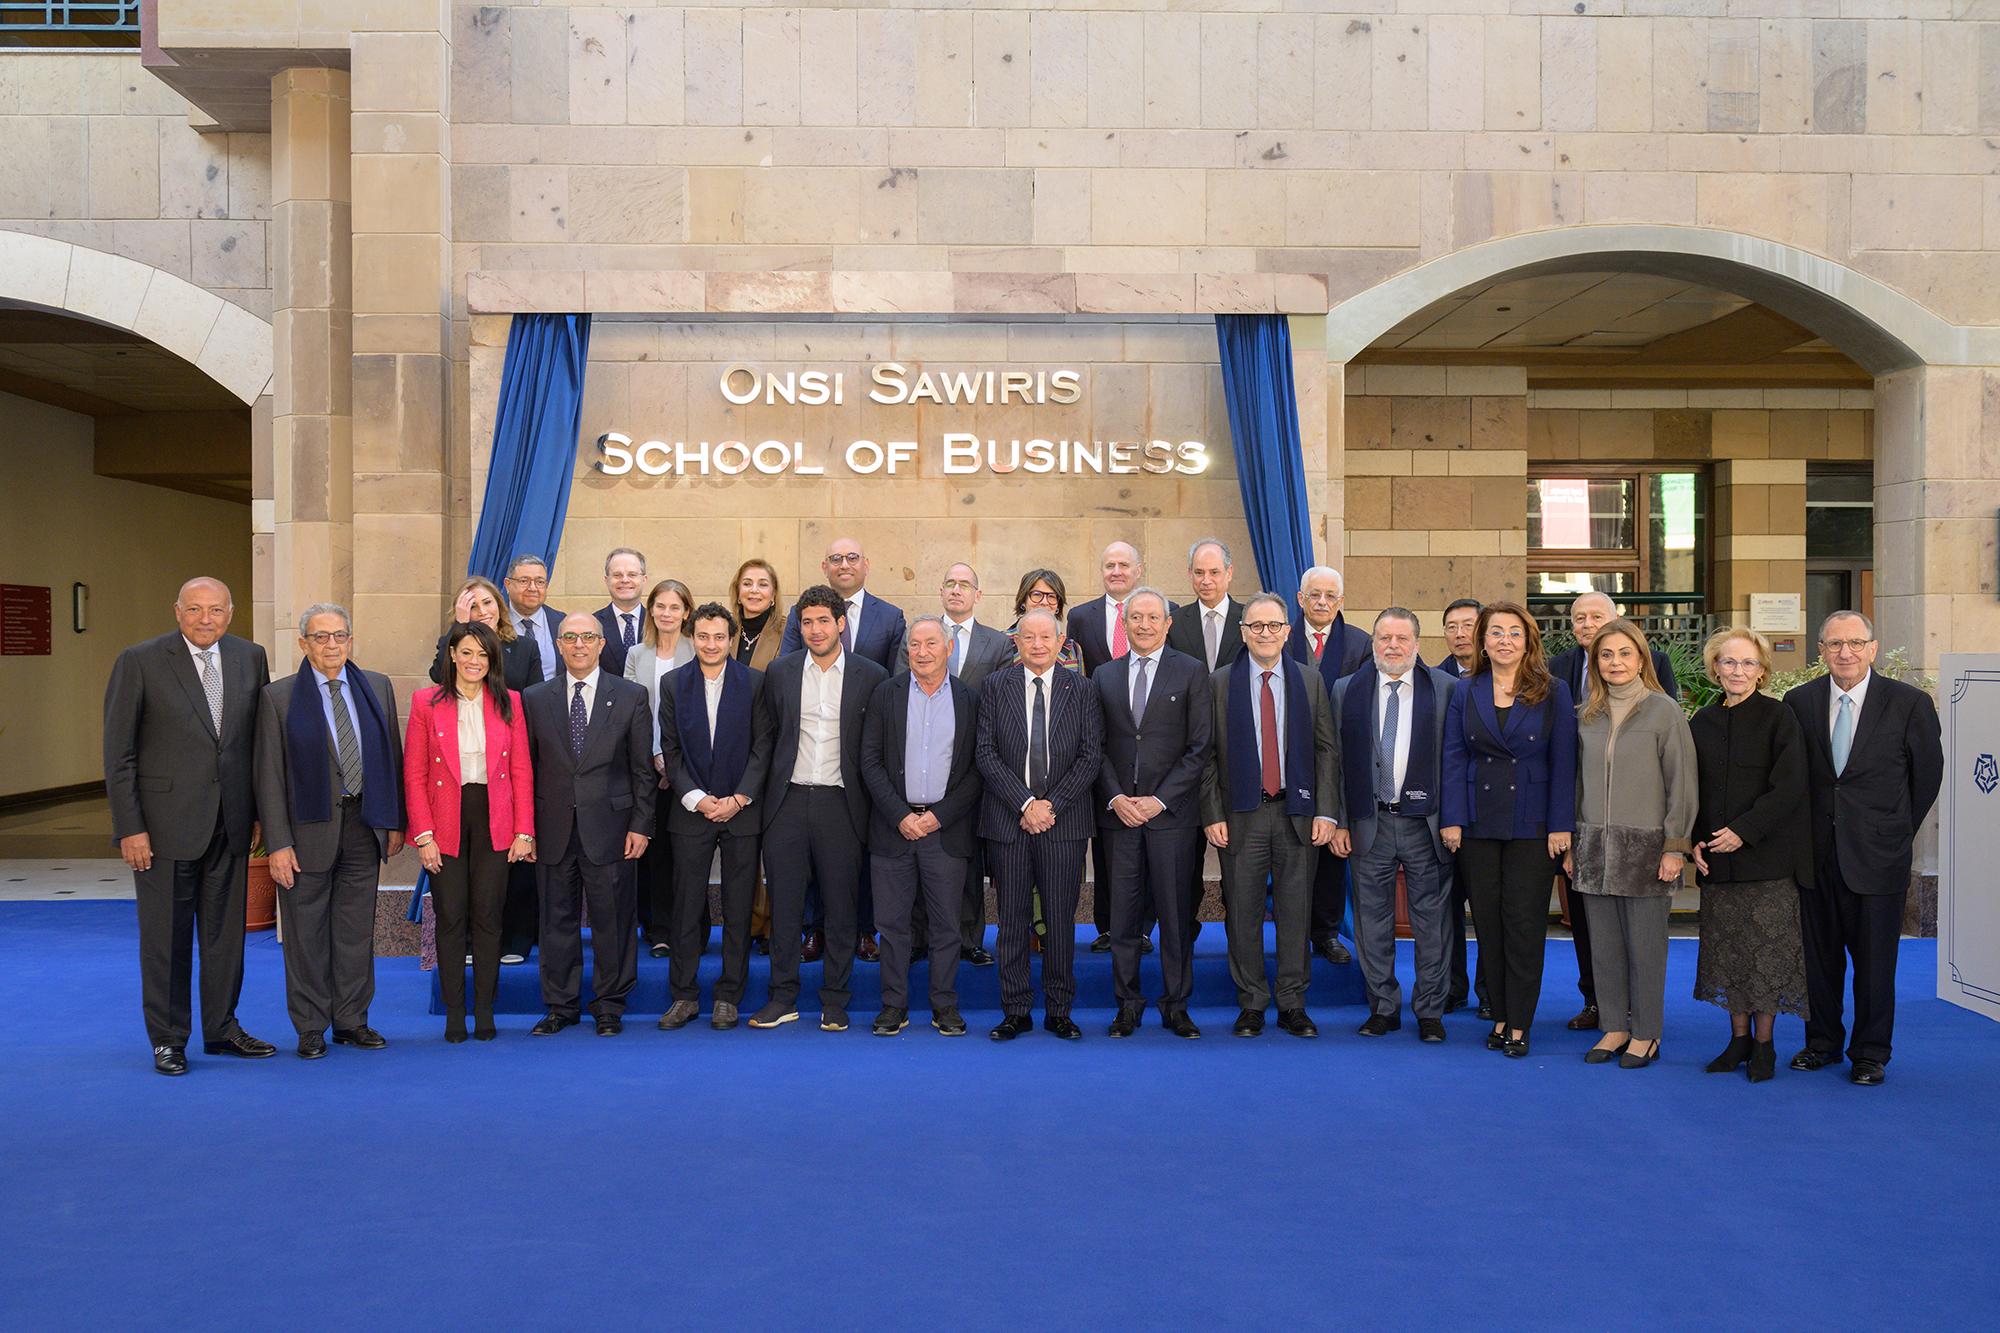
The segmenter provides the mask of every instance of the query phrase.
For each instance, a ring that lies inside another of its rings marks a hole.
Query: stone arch
[[[0,301],[69,314],[136,333],[193,365],[249,406],[271,390],[274,347],[272,325],[254,314],[172,274],[131,259],[46,237],[0,230]]]

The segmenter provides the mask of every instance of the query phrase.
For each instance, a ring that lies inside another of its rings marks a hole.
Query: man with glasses
[[[1468,970],[1466,919],[1468,902],[1464,877],[1455,873],[1456,855],[1446,851],[1450,896],[1447,913],[1449,980],[1444,1012],[1449,1013],[1463,1007],[1469,996],[1476,996],[1481,1017],[1490,1015],[1488,994],[1483,975]],[[1447,607],[1443,618],[1444,636],[1449,654],[1439,669],[1455,680],[1470,677],[1476,665],[1477,627],[1482,606],[1475,598],[1458,598]]]
[[[604,579],[611,601],[595,613],[604,637],[600,662],[607,673],[622,679],[627,651],[642,641],[644,614],[643,599],[647,573],[647,560],[643,553],[633,548],[619,546],[607,554],[604,564]]]
[[[1214,741],[1204,781],[1201,812],[1207,839],[1221,854],[1230,966],[1241,1006],[1233,1034],[1251,1038],[1260,1034],[1274,993],[1263,960],[1263,925],[1267,895],[1276,924],[1276,1000],[1280,1028],[1297,1037],[1316,1037],[1318,1029],[1303,1007],[1311,970],[1308,940],[1314,858],[1341,825],[1340,751],[1337,732],[1322,677],[1283,652],[1290,627],[1283,598],[1259,592],[1243,610],[1244,655],[1210,678]]]
[[[827,586],[834,588],[846,607],[846,627],[841,638],[846,651],[870,660],[887,670],[895,669],[898,650],[907,627],[902,609],[866,591],[865,585],[871,566],[858,541],[843,536],[830,543],[820,566]],[[804,645],[798,622],[798,608],[796,603],[787,617],[780,648],[781,655],[799,651]]]
[[[1439,668],[1454,678],[1470,677],[1475,667],[1477,628],[1482,603],[1472,598],[1460,598],[1447,605],[1443,620],[1443,631],[1449,655]]]
[[[1841,1064],[1843,999],[1849,957],[1853,962],[1854,1024],[1846,1049],[1853,1084],[1880,1086],[1891,1054],[1897,955],[1917,833],[1940,792],[1943,764],[1939,720],[1928,693],[1871,672],[1878,648],[1871,621],[1858,611],[1843,610],[1826,617],[1818,644],[1828,674],[1788,691],[1783,700],[1794,712],[1807,739],[1813,874],[1800,895],[1809,1012],[1805,1046],[1790,1063],[1794,1070],[1811,1071]]]
[[[561,668],[561,659],[554,641],[563,617],[562,613],[545,603],[550,581],[547,564],[540,555],[525,553],[516,556],[510,564],[504,581],[512,615],[520,636],[530,643],[539,665],[538,681],[550,680]]]
[[[257,799],[271,874],[278,887],[288,1013],[298,1034],[297,1054],[308,1061],[325,1056],[328,1026],[336,1043],[370,1051],[388,1044],[367,1022],[374,991],[374,930],[381,864],[401,850],[404,826],[402,735],[394,693],[388,678],[353,664],[351,622],[344,607],[325,602],[306,608],[299,621],[300,670],[264,687],[259,704],[255,746]]]
[[[1339,681],[1369,661],[1370,635],[1344,620],[1344,581],[1338,571],[1326,566],[1314,566],[1302,575],[1286,651],[1296,660],[1316,666],[1330,697]],[[1332,964],[1343,965],[1353,961],[1340,936],[1349,901],[1347,862],[1330,849],[1315,858],[1311,937],[1313,950]]]

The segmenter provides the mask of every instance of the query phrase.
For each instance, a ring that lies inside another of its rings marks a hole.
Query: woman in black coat
[[[501,643],[504,681],[507,688],[519,691],[540,680],[540,662],[532,644],[518,636],[507,604],[496,585],[479,576],[471,576],[462,587],[454,607],[453,623],[484,623],[494,630]],[[447,680],[445,648],[450,628],[448,624],[446,634],[440,636],[430,675],[433,682],[442,686]]]
[[[1703,650],[1707,673],[1724,691],[1723,699],[1700,710],[1690,722],[1698,762],[1699,800],[1693,852],[1701,887],[1699,956],[1694,995],[1729,1010],[1733,1037],[1707,1070],[1726,1074],[1746,1065],[1751,1082],[1770,1080],[1776,1067],[1772,1034],[1776,1012],[1806,1015],[1807,1003],[1798,889],[1807,864],[1803,832],[1808,801],[1804,739],[1790,708],[1760,690],[1769,677],[1770,646],[1760,633],[1732,627],[1712,636]]]

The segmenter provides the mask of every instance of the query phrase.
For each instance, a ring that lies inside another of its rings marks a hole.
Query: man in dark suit
[[[1447,922],[1449,933],[1447,961],[1449,972],[1445,1013],[1464,1007],[1469,996],[1476,996],[1481,1016],[1490,1017],[1488,993],[1483,974],[1468,972],[1466,921],[1468,902],[1464,877],[1456,874],[1456,854],[1446,851],[1450,888]],[[1448,654],[1439,669],[1455,680],[1472,676],[1476,663],[1478,622],[1482,606],[1475,598],[1459,598],[1445,609],[1443,625]]]
[[[838,538],[830,544],[820,566],[827,585],[834,589],[846,606],[845,627],[842,636],[844,650],[872,661],[886,670],[895,669],[895,655],[905,631],[905,617],[900,608],[865,591],[870,565],[858,542],[850,538]],[[780,648],[781,655],[797,652],[804,646],[799,627],[799,609],[796,603],[787,616]]]
[[[1303,1006],[1311,969],[1308,939],[1314,854],[1330,843],[1341,821],[1340,756],[1337,733],[1322,679],[1282,651],[1290,629],[1283,598],[1260,592],[1243,609],[1246,654],[1210,678],[1214,740],[1204,778],[1201,813],[1208,841],[1220,850],[1231,970],[1241,1006],[1233,1031],[1244,1038],[1260,1035],[1273,993],[1263,962],[1263,924],[1267,894],[1276,924],[1276,999],[1280,1028],[1298,1037],[1314,1037],[1318,1029]]]
[[[989,1034],[996,1041],[1010,1041],[1031,1030],[1033,990],[1029,961],[1035,892],[1040,891],[1045,928],[1042,977],[1046,1029],[1063,1039],[1077,1040],[1082,1033],[1068,1015],[1075,996],[1073,957],[1083,852],[1094,823],[1090,800],[1100,764],[1102,729],[1096,694],[1080,674],[1055,664],[1064,639],[1053,613],[1031,609],[1017,622],[1015,640],[1020,661],[990,675],[981,690],[977,744],[978,764],[984,787],[979,820],[1000,905],[999,956],[1004,1018]]]
[[[1229,665],[1244,648],[1241,630],[1243,607],[1228,596],[1234,570],[1228,546],[1218,538],[1208,537],[1198,540],[1190,550],[1188,572],[1194,600],[1173,610],[1167,645],[1202,662],[1210,672]]]
[[[361,669],[351,661],[351,621],[344,607],[323,602],[307,608],[300,620],[301,670],[267,685],[261,695],[255,738],[257,801],[272,877],[278,886],[288,1010],[298,1035],[297,1054],[306,1060],[323,1057],[329,1023],[336,1043],[376,1050],[388,1044],[367,1022],[374,989],[374,933],[381,864],[400,850],[403,842],[402,727],[388,677]]]
[[[1477,645],[1477,627],[1482,604],[1474,598],[1459,598],[1449,604],[1444,612],[1443,633],[1449,654],[1438,667],[1454,679],[1468,678],[1476,668]]]
[[[601,669],[603,637],[596,617],[578,611],[560,621],[558,640],[566,670],[557,678],[531,687],[522,696],[534,775],[537,878],[540,902],[540,975],[545,1012],[532,1034],[550,1036],[579,1021],[582,974],[582,911],[588,903],[593,950],[592,1011],[598,1036],[617,1036],[636,977],[636,866],[651,841],[657,780],[651,764],[652,732],[649,691]]]
[[[1338,681],[1370,660],[1370,635],[1344,620],[1344,583],[1338,570],[1317,565],[1303,574],[1286,651],[1299,662],[1316,664],[1330,697]],[[1344,859],[1329,849],[1316,856],[1311,933],[1313,950],[1333,964],[1345,965],[1353,960],[1340,937],[1348,906],[1348,868]]]
[[[1417,965],[1411,999],[1423,1042],[1444,1042],[1449,930],[1446,920],[1452,867],[1438,832],[1446,712],[1454,686],[1452,678],[1422,663],[1418,650],[1420,630],[1416,614],[1397,606],[1377,614],[1371,660],[1337,683],[1332,698],[1342,753],[1350,758],[1344,769],[1346,824],[1334,834],[1334,851],[1347,860],[1353,884],[1356,950],[1365,980],[1371,1012],[1358,1031],[1364,1036],[1381,1036],[1401,1026],[1401,991],[1395,974],[1397,876],[1400,869],[1406,884]]]
[[[1607,594],[1594,591],[1581,594],[1571,603],[1570,614],[1575,646],[1549,658],[1548,668],[1553,678],[1563,680],[1568,686],[1579,710],[1587,701],[1588,653],[1600,627],[1619,616],[1620,610]],[[1585,914],[1572,894],[1569,903],[1569,915],[1579,974],[1578,986],[1584,1002],[1582,1010],[1567,1022],[1569,1030],[1594,1030],[1600,1026],[1589,930]],[[1655,672],[1664,691],[1671,697],[1678,699],[1678,688],[1670,658],[1660,649],[1651,649]]]
[[[145,1019],[158,1073],[185,1074],[185,1048],[191,1028],[190,982],[198,928],[204,1051],[246,1058],[272,1057],[276,1048],[245,1033],[234,1016],[242,982],[247,859],[258,838],[254,784],[254,734],[259,695],[269,680],[265,652],[252,642],[225,634],[234,612],[231,591],[219,580],[201,576],[184,583],[174,603],[178,630],[124,650],[114,664],[105,699],[103,752],[110,812],[122,859],[134,872]]]
[[[1800,892],[1809,1011],[1806,1046],[1791,1060],[1792,1069],[1813,1070],[1840,1064],[1844,1036],[1842,1016],[1848,958],[1853,958],[1854,1026],[1846,1051],[1854,1084],[1881,1085],[1891,1053],[1897,956],[1916,834],[1937,799],[1944,771],[1939,722],[1932,699],[1924,691],[1871,672],[1878,647],[1870,620],[1856,611],[1839,611],[1822,622],[1819,649],[1829,673],[1784,695],[1806,734],[1814,881]]]
[[[765,672],[763,729],[774,738],[762,802],[764,863],[771,904],[770,1000],[748,1021],[753,1028],[774,1028],[796,1019],[803,917],[808,881],[817,888],[826,916],[824,968],[819,994],[821,1031],[846,1031],[862,862],[868,833],[868,793],[860,771],[860,750],[869,701],[887,673],[881,666],[843,649],[844,602],[832,586],[816,585],[805,590],[793,609],[806,651],[780,656]]]
[[[539,668],[536,681],[550,680],[562,671],[562,658],[556,640],[564,614],[546,604],[550,573],[542,556],[523,552],[510,562],[504,581],[518,638],[525,641],[533,651]]]
[[[976,816],[982,786],[975,761],[977,694],[949,672],[950,651],[943,617],[925,615],[913,620],[906,635],[908,669],[876,686],[864,727],[860,766],[873,805],[869,841],[881,936],[882,1009],[871,1028],[875,1035],[892,1036],[908,1027],[908,975],[912,954],[912,907],[920,897],[927,898],[929,985],[933,1027],[945,1036],[964,1035],[967,1029],[958,1007],[955,980],[960,943],[953,917],[966,896],[964,883],[976,835]]]
[[[1108,849],[1109,873],[1100,883],[1109,909],[1118,1012],[1109,1035],[1129,1038],[1142,1022],[1145,999],[1139,980],[1141,944],[1148,916],[1156,916],[1161,930],[1162,1020],[1168,1031],[1187,1039],[1201,1035],[1187,1013],[1192,980],[1189,934],[1194,910],[1190,892],[1199,875],[1201,855],[1200,789],[1211,740],[1212,710],[1207,673],[1198,660],[1165,646],[1169,612],[1165,596],[1152,588],[1130,591],[1122,607],[1130,651],[1107,663],[1090,679],[1098,694],[1105,736],[1096,796],[1097,842]]]
[[[761,704],[765,675],[736,661],[730,652],[736,627],[732,613],[712,601],[697,608],[692,619],[696,670],[684,667],[672,673],[660,696],[660,745],[674,805],[668,814],[675,877],[670,1005],[658,1023],[663,1031],[682,1028],[699,1014],[698,966],[701,958],[709,869],[719,849],[721,856],[722,970],[714,992],[711,1026],[719,1030],[735,1027],[747,978],[750,916],[757,876],[761,812],[751,807],[764,791],[773,753],[768,714]]]
[[[622,678],[628,649],[643,641],[644,594],[647,575],[646,555],[634,548],[620,547],[608,552],[604,565],[604,579],[611,601],[594,613],[604,636],[604,646],[600,661],[603,669],[612,676]]]
[[[1143,576],[1143,562],[1133,545],[1119,540],[1106,546],[1099,557],[1103,596],[1074,605],[1067,614],[1066,637],[1078,644],[1086,676],[1092,676],[1102,666],[1125,655],[1129,646],[1124,604]],[[1101,836],[1092,839],[1093,920],[1098,934],[1091,947],[1093,952],[1110,952],[1112,945],[1110,916],[1111,874],[1108,839]],[[1144,950],[1150,951],[1151,920],[1146,921],[1141,932]]]

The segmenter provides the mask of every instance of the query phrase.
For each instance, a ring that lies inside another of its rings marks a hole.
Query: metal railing
[[[71,46],[138,46],[140,35],[140,0],[0,0],[0,48],[41,48]]]

